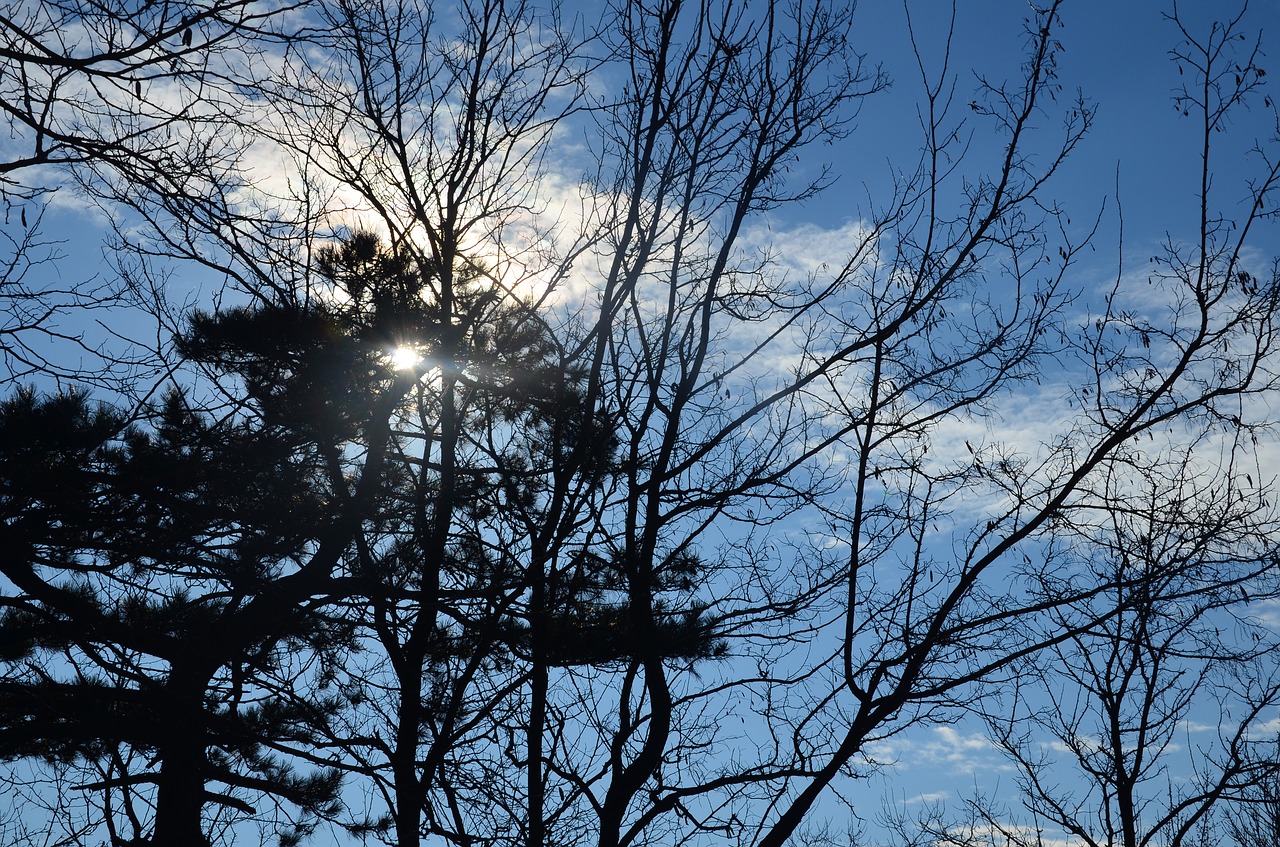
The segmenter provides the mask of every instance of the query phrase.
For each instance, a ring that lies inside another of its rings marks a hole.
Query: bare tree
[[[1274,780],[1276,764],[1259,746],[1259,735],[1277,701],[1274,634],[1254,614],[1254,604],[1275,596],[1275,515],[1256,448],[1271,422],[1259,413],[1248,380],[1272,378],[1268,355],[1250,361],[1246,376],[1228,359],[1230,339],[1242,330],[1252,351],[1266,351],[1273,336],[1274,303],[1243,258],[1278,172],[1262,149],[1263,173],[1247,187],[1244,216],[1235,220],[1216,209],[1225,202],[1211,192],[1215,153],[1211,138],[1249,98],[1261,99],[1260,47],[1242,32],[1243,13],[1194,34],[1175,10],[1170,19],[1183,39],[1172,54],[1186,83],[1173,102],[1200,126],[1199,238],[1188,244],[1170,239],[1161,255],[1151,256],[1146,286],[1173,300],[1171,323],[1155,328],[1150,310],[1136,305],[1120,273],[1103,312],[1070,345],[1096,376],[1074,396],[1101,432],[1123,418],[1126,406],[1116,400],[1170,391],[1153,406],[1154,420],[1187,420],[1183,427],[1150,428],[1144,441],[1116,446],[1094,480],[1085,479],[1048,524],[1039,581],[1046,597],[1080,594],[1050,613],[1051,631],[1063,634],[1049,649],[1013,664],[1008,693],[985,713],[995,739],[1016,765],[1024,815],[1012,815],[979,796],[968,804],[971,817],[1012,844],[1040,844],[1045,826],[1087,844],[1190,844],[1214,831],[1223,814]],[[1190,396],[1168,381],[1171,360]],[[1197,737],[1188,727],[1197,721],[1217,727]]]
[[[379,825],[363,830],[392,843],[681,843],[712,839],[777,847],[800,835],[824,796],[844,797],[848,775],[872,766],[877,742],[918,724],[953,718],[1027,662],[1081,657],[1097,638],[1112,646],[1120,673],[1141,673],[1174,648],[1153,613],[1157,597],[1191,622],[1228,610],[1271,564],[1269,482],[1238,479],[1269,419],[1256,401],[1272,389],[1277,275],[1244,263],[1279,170],[1267,158],[1238,221],[1212,213],[1210,140],[1261,81],[1259,70],[1224,71],[1218,40],[1193,57],[1184,108],[1205,118],[1200,235],[1193,247],[1172,243],[1151,274],[1160,309],[1134,307],[1123,272],[1099,313],[1079,322],[1069,277],[1088,241],[1052,201],[1053,180],[1093,123],[1092,106],[1060,95],[1061,1],[1033,11],[1020,78],[961,97],[949,54],[918,45],[923,154],[895,174],[895,188],[814,267],[790,268],[762,225],[771,211],[829,188],[828,173],[800,168],[799,154],[851,131],[860,103],[887,82],[849,46],[853,5],[618,0],[590,31],[532,3],[478,0],[447,7],[406,2],[315,5],[300,37],[264,61],[243,96],[257,119],[230,124],[231,145],[258,141],[291,165],[290,181],[252,190],[242,159],[182,154],[184,182],[158,192],[143,172],[83,170],[85,186],[139,216],[120,231],[121,265],[163,297],[162,260],[196,263],[228,278],[224,310],[191,324],[169,312],[211,416],[258,431],[314,415],[316,471],[338,512],[288,575],[246,595],[239,625],[271,643],[272,620],[297,617],[352,633],[345,642],[298,644],[299,678],[252,671],[263,702],[313,709],[306,732],[277,743],[297,760],[345,770]],[[1072,412],[1036,445],[1001,443],[1002,403],[1066,371]],[[1166,511],[1191,526],[1159,553],[1142,545],[1137,523],[1172,532]],[[977,132],[1002,138],[992,163],[966,155]],[[1161,483],[1138,517],[1129,510],[1135,480]]]
[[[1280,695],[1274,672],[1275,646],[1269,629],[1248,617],[1248,602],[1274,595],[1274,564],[1268,537],[1241,538],[1237,531],[1264,532],[1251,521],[1263,509],[1256,496],[1234,493],[1205,500],[1189,483],[1186,457],[1166,464],[1170,478],[1144,478],[1124,486],[1129,496],[1107,509],[1107,539],[1094,536],[1091,568],[1111,589],[1090,601],[1090,608],[1062,615],[1061,628],[1072,631],[1081,618],[1101,621],[1018,668],[1012,699],[988,715],[999,745],[1017,766],[1023,805],[1034,820],[1090,845],[1190,844],[1218,810],[1229,807],[1275,777],[1277,764],[1261,753],[1257,740]],[[1015,831],[1005,831],[1012,843],[1029,843]],[[988,812],[989,823],[999,829],[999,820]],[[1196,734],[1195,724],[1214,727]]]
[[[623,233],[600,298],[598,371],[633,464],[610,535],[622,546],[632,604],[641,605],[672,550],[693,551],[719,519],[762,528],[786,514],[789,503],[818,506],[849,553],[844,562],[812,550],[798,581],[796,562],[769,562],[761,533],[718,546],[709,614],[734,645],[765,644],[753,663],[711,680],[657,659],[637,660],[613,687],[617,717],[588,724],[600,734],[598,764],[571,767],[600,817],[600,843],[652,840],[659,825],[684,833],[714,830],[765,845],[783,844],[824,793],[881,738],[914,722],[941,716],[1019,658],[1069,640],[1116,613],[1093,606],[1093,616],[1066,622],[1056,613],[1107,591],[1082,565],[1075,547],[1044,547],[1063,519],[1118,507],[1126,469],[1159,468],[1165,459],[1137,444],[1174,423],[1210,431],[1254,414],[1251,399],[1275,387],[1269,364],[1276,302],[1273,287],[1240,284],[1240,252],[1277,174],[1268,168],[1252,188],[1251,209],[1233,230],[1209,216],[1199,250],[1175,262],[1164,281],[1173,312],[1157,332],[1110,297],[1107,311],[1077,330],[1058,323],[1068,293],[1061,281],[1082,245],[1048,240],[1066,216],[1038,198],[1092,119],[1087,104],[1056,101],[1059,7],[1053,4],[1031,26],[1025,80],[1018,86],[986,87],[968,111],[1004,133],[1008,143],[994,175],[969,176],[952,212],[946,202],[962,140],[949,85],[927,77],[925,159],[888,213],[830,274],[793,288],[781,276],[733,264],[740,221],[733,213],[692,215],[704,198],[728,197],[745,214],[777,197],[745,167],[731,190],[698,181],[722,171],[698,168],[698,128],[725,126],[705,114],[682,123],[681,107],[702,100],[663,97],[664,70],[682,66],[663,50],[661,18],[626,37],[638,67],[629,79],[647,96],[624,131],[603,135],[625,151],[627,213],[616,216]],[[983,415],[1013,385],[1026,383],[1058,350],[1076,351],[1091,379],[1079,389],[1080,413],[1031,457],[996,444],[955,444],[966,452],[937,458],[929,445],[957,418]],[[758,750],[706,731],[752,700],[759,702]],[[1211,67],[1204,110],[1211,129],[1257,74],[1235,84]],[[931,543],[934,522],[984,491],[993,499],[958,516],[953,558]],[[1064,119],[1056,155],[1030,156],[1032,127],[1053,109]],[[1238,497],[1230,464],[1193,479],[1198,496]],[[1263,532],[1241,532],[1240,561],[1257,569],[1270,559]],[[1235,513],[1236,527],[1269,526],[1269,507]],[[709,774],[682,764],[691,748],[703,753],[694,762],[734,762]],[[842,480],[825,461],[838,444],[850,473]],[[707,50],[734,56],[735,40],[710,38]],[[779,590],[767,575],[782,572],[796,582]],[[667,144],[662,131],[678,127],[685,142]],[[781,645],[805,644],[805,664]],[[1212,576],[1227,586],[1242,577],[1235,571]],[[1246,347],[1250,364],[1225,364]],[[782,373],[752,365],[782,359]],[[598,795],[586,774],[603,774]]]
[[[193,5],[69,2],[20,2],[8,4],[0,17],[0,111],[9,140],[0,163],[0,204],[4,206],[0,266],[4,268],[0,336],[7,368],[14,379],[39,374],[109,382],[113,390],[145,356],[110,342],[109,333],[87,333],[82,310],[120,305],[123,290],[107,273],[72,284],[54,278],[60,247],[40,232],[46,200],[57,189],[76,193],[74,167],[107,174],[139,191],[172,191],[185,182],[194,168],[215,169],[236,148],[227,131],[240,111],[233,95],[246,63],[277,20],[295,4],[266,4],[240,0]]]
[[[1257,781],[1247,789],[1240,801],[1227,809],[1225,829],[1238,847],[1260,847],[1276,843],[1280,836],[1280,807],[1277,803],[1277,785],[1274,775]],[[1268,751],[1274,761],[1274,746]]]

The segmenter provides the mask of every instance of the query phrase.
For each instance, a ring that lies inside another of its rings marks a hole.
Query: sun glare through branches
[[[851,0],[167,0],[9,0],[0,24],[0,375],[0,653],[0,844],[681,847],[1003,847],[1264,844],[1280,799],[1280,420],[1280,264],[1275,260],[1280,144],[1262,34],[1280,30],[1276,5],[1075,0],[856,3]]]

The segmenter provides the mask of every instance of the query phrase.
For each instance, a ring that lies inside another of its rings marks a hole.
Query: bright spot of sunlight
[[[392,367],[397,370],[410,370],[419,366],[423,362],[423,357],[420,352],[412,347],[404,346],[400,346],[389,352]]]

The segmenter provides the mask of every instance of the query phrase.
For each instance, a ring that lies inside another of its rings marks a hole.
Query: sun
[[[416,368],[423,362],[423,357],[419,351],[412,347],[406,346],[399,346],[391,351],[389,355],[391,366],[396,370],[411,370]]]

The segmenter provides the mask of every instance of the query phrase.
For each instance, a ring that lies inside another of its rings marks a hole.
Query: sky
[[[1124,210],[1125,241],[1135,250],[1196,225],[1199,137],[1192,118],[1185,118],[1172,106],[1172,95],[1183,79],[1168,53],[1182,38],[1166,16],[1173,6],[1156,0],[1127,2],[1086,0],[1064,4],[1060,74],[1064,99],[1077,90],[1097,107],[1096,123],[1049,192],[1071,212],[1076,226],[1083,228],[1107,204],[1099,239],[1100,265],[1113,270],[1117,237],[1116,187]],[[866,102],[854,134],[834,153],[841,186],[797,213],[814,223],[850,215],[849,198],[861,196],[864,183],[873,197],[883,190],[886,161],[898,164],[919,146],[916,113],[922,80],[906,34],[907,11],[897,2],[862,2],[852,42],[885,68],[894,82],[889,91]],[[963,0],[956,11],[951,66],[958,76],[954,107],[962,112],[976,90],[979,75],[994,83],[1016,79],[1026,40],[1024,22],[1029,7],[1020,0]],[[1239,113],[1215,167],[1218,190],[1233,203],[1239,199],[1249,164],[1247,149],[1275,132],[1274,116],[1258,102],[1250,113]],[[949,3],[911,3],[911,21],[921,44],[927,71],[938,73],[950,17]],[[1262,33],[1265,46],[1280,36],[1280,3],[1254,2],[1246,15],[1244,31]],[[1213,2],[1183,2],[1178,8],[1193,32],[1206,32],[1215,17],[1236,5]],[[975,125],[975,147],[982,148],[982,130]]]
[[[1098,220],[1095,248],[1075,270],[1084,309],[1116,275],[1118,256],[1135,273],[1166,237],[1176,241],[1190,236],[1198,222],[1195,199],[1199,186],[1198,138],[1195,123],[1174,108],[1171,99],[1182,78],[1168,53],[1182,37],[1164,16],[1171,4],[1152,0],[1079,0],[1065,4],[1062,67],[1063,98],[1078,88],[1097,109],[1096,125],[1047,192],[1066,209],[1079,238]],[[830,163],[838,180],[833,189],[805,203],[774,212],[769,223],[775,232],[792,234],[797,264],[823,258],[806,253],[867,216],[870,204],[887,195],[891,168],[909,168],[917,153],[920,76],[907,35],[907,14],[900,2],[862,0],[851,44],[890,74],[892,88],[865,101],[852,134],[834,146],[807,149],[797,166],[803,169]],[[881,800],[909,809],[931,802],[959,800],[976,789],[1001,793],[1011,786],[1010,770],[974,725],[961,724],[926,729],[893,741],[886,757],[897,763],[866,784],[873,811]],[[1026,40],[1022,24],[1029,12],[1026,0],[960,0],[957,7],[950,65],[957,76],[954,109],[964,115],[982,77],[993,82],[1016,78]],[[56,200],[46,219],[47,233],[62,243],[63,260],[39,269],[51,282],[111,273],[101,255],[102,222],[68,193]],[[1214,165],[1214,188],[1225,214],[1238,213],[1249,175],[1259,164],[1249,149],[1275,132],[1275,114],[1260,103],[1238,115]],[[939,73],[952,10],[949,3],[926,0],[911,3],[910,13],[927,73]],[[1265,53],[1280,57],[1280,0],[1255,0],[1245,17],[1244,32],[1262,32]],[[1190,27],[1202,33],[1227,4],[1202,0],[1179,6]],[[979,122],[972,122],[975,157],[991,156],[993,145]],[[1254,243],[1274,243],[1274,226]],[[1120,250],[1121,217],[1116,210],[1123,209],[1123,255]],[[196,277],[183,284],[216,284]]]
[[[1067,210],[1079,239],[1097,219],[1100,225],[1094,238],[1096,266],[1078,266],[1077,274],[1114,277],[1122,208],[1126,263],[1149,256],[1165,237],[1176,238],[1197,224],[1194,199],[1199,186],[1198,139],[1193,119],[1183,118],[1172,106],[1172,95],[1181,78],[1168,54],[1181,37],[1165,16],[1172,4],[1153,0],[1079,0],[1065,4],[1061,68],[1064,99],[1078,91],[1097,108],[1094,127],[1052,184],[1050,195]],[[863,1],[858,8],[850,44],[889,75],[890,88],[864,101],[850,136],[832,145],[805,148],[796,167],[799,172],[828,165],[837,179],[831,189],[799,205],[786,206],[771,215],[770,228],[793,232],[812,245],[830,243],[821,232],[855,225],[889,195],[891,172],[912,167],[918,154],[921,73],[911,49],[904,4],[890,0]],[[1022,0],[963,0],[955,10],[950,65],[956,83],[953,111],[962,114],[977,91],[979,77],[994,83],[1017,78],[1026,43],[1025,23],[1030,7]],[[110,273],[103,259],[101,212],[86,208],[71,189],[62,190],[46,213],[45,229],[64,255],[49,269],[56,283]],[[1275,117],[1258,103],[1251,112],[1239,112],[1214,164],[1216,190],[1226,213],[1237,209],[1254,159],[1247,150],[1275,131]],[[952,15],[951,3],[932,0],[909,3],[911,21],[930,77],[939,73]],[[1246,14],[1244,31],[1266,34],[1280,38],[1280,2],[1255,2]],[[1226,5],[1206,1],[1180,4],[1180,14],[1203,32]],[[969,120],[975,161],[992,153],[991,137],[980,123]],[[187,269],[178,284],[212,291],[218,281]],[[275,178],[276,162],[266,161],[260,171]]]
[[[1194,121],[1173,108],[1172,95],[1184,79],[1169,55],[1182,36],[1165,16],[1172,4],[1150,0],[1115,2],[1087,0],[1064,5],[1063,55],[1060,64],[1065,97],[1077,88],[1097,109],[1095,125],[1047,192],[1066,209],[1080,238],[1097,218],[1096,251],[1086,252],[1072,279],[1083,291],[1081,308],[1100,307],[1102,287],[1115,279],[1121,254],[1126,273],[1144,273],[1146,262],[1164,240],[1189,238],[1198,224],[1200,135]],[[855,133],[834,151],[840,178],[838,189],[792,213],[808,226],[819,227],[860,213],[850,208],[850,200],[883,191],[889,161],[900,166],[917,144],[915,111],[922,80],[906,35],[906,14],[901,3],[860,3],[861,25],[852,41],[884,65],[894,82],[890,91],[865,103]],[[864,823],[869,834],[881,832],[885,815],[921,813],[936,803],[957,811],[963,800],[981,792],[1016,808],[1015,773],[975,724],[963,723],[915,731],[889,743],[889,758],[897,764],[870,780],[869,793],[880,790],[886,807]],[[993,82],[1016,78],[1027,4],[1018,0],[961,0],[956,13],[951,65],[957,72],[956,109],[965,109],[981,76]],[[1224,214],[1240,214],[1247,181],[1261,164],[1251,148],[1276,134],[1275,111],[1264,107],[1260,95],[1250,111],[1237,113],[1229,137],[1216,138],[1213,191]],[[950,3],[911,3],[912,20],[929,71],[937,73],[950,19]],[[1263,35],[1263,68],[1280,54],[1280,2],[1253,2],[1244,18],[1243,31]],[[1193,33],[1205,35],[1214,19],[1237,4],[1202,1],[1180,3],[1178,8]],[[1217,724],[1191,725],[1175,747],[1184,752],[1209,738]],[[1275,225],[1254,241],[1269,253],[1280,253]],[[1017,438],[1017,416],[1003,423],[1003,435]],[[1174,768],[1187,776],[1193,760],[1174,757]],[[981,156],[982,130],[975,128],[974,145]]]

